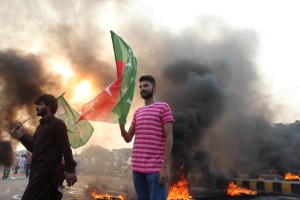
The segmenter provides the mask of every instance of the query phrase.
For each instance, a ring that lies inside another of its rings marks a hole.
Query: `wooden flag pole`
[[[15,128],[11,130],[11,133],[15,131],[17,129],[18,129],[26,122],[37,115],[37,113],[32,114],[30,117],[29,117],[23,121],[18,124]]]
[[[37,113],[32,114],[30,117],[29,117],[20,123],[13,129],[12,128],[11,133],[13,132],[17,129],[18,129],[26,122],[37,115]],[[62,97],[65,93],[64,91],[62,94],[57,97],[58,99],[61,95]]]

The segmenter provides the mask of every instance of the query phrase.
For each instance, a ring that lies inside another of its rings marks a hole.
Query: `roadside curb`
[[[290,196],[295,196],[300,197],[300,182],[296,181],[286,181],[268,180],[248,179],[239,179],[237,178],[233,180],[237,186],[249,189],[255,191],[257,191],[257,193],[269,193],[280,194]]]

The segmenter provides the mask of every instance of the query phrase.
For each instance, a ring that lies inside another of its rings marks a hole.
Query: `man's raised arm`
[[[131,142],[135,133],[134,127],[131,125],[128,131],[126,131],[125,126],[124,124],[119,124],[121,133],[122,136],[127,143]]]

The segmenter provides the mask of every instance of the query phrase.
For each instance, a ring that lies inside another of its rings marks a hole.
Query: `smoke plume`
[[[0,152],[2,159],[6,155],[11,155],[14,143],[11,139],[12,135],[9,134],[18,121],[24,120],[26,118],[34,111],[33,107],[34,99],[36,98],[44,92],[47,92],[53,88],[59,87],[59,79],[45,70],[39,58],[33,55],[20,53],[14,50],[9,50],[5,51],[0,51],[0,79],[1,85],[0,89],[1,93],[1,101],[0,110],[2,114],[0,122],[1,131],[0,134],[0,140],[7,141],[12,141],[10,142],[5,142],[1,143],[2,147]],[[10,163],[12,162],[0,160],[0,165]],[[8,144],[12,147],[7,148]]]
[[[51,93],[57,96],[65,91],[72,95],[74,91],[73,85],[84,79],[90,80],[91,84],[100,88],[111,83],[115,76],[112,64],[109,64],[101,58],[108,56],[105,51],[97,51],[99,47],[103,49],[102,40],[103,31],[93,22],[87,23],[88,19],[94,15],[96,11],[85,12],[87,16],[72,20],[68,23],[62,23],[66,18],[73,17],[68,15],[65,11],[70,8],[71,3],[65,4],[59,1],[54,1],[47,4],[48,8],[54,9],[52,14],[46,12],[43,8],[44,5],[37,2],[30,4],[22,5],[16,9],[14,2],[8,3],[0,9],[3,14],[0,20],[6,26],[0,32],[1,37],[6,38],[6,42],[1,43],[0,48],[0,86],[1,100],[0,109],[1,113],[0,132],[0,141],[5,141],[2,145],[0,153],[0,158],[10,158],[11,152],[16,146],[17,141],[12,138],[16,138],[9,133],[18,122],[24,120],[34,112],[34,99],[43,93]],[[74,76],[64,84],[62,77],[54,70],[49,62],[58,59],[67,60],[71,68],[74,72]],[[11,160],[0,159],[0,166],[12,162]],[[99,3],[92,4],[86,3],[87,7],[92,8]],[[105,37],[109,40],[109,32]],[[83,13],[81,9],[77,13]],[[8,144],[11,148],[5,148]],[[14,6],[14,10],[9,8]]]
[[[261,82],[254,61],[257,39],[254,33],[250,31],[237,31],[226,29],[221,40],[208,43],[204,40],[198,39],[193,43],[189,42],[190,38],[182,36],[182,42],[179,49],[191,49],[188,56],[182,58],[183,51],[173,55],[174,61],[167,64],[160,82],[164,87],[164,92],[160,94],[172,107],[175,119],[174,130],[174,143],[172,157],[173,181],[175,181],[181,165],[184,164],[186,175],[190,173],[200,176],[200,182],[203,187],[213,188],[220,185],[222,181],[235,175],[240,171],[245,171],[252,175],[252,178],[258,178],[259,174],[272,169],[281,173],[298,169],[300,163],[297,153],[297,146],[300,141],[297,132],[297,125],[288,125],[279,124],[275,125],[270,123],[273,115],[268,105],[256,104],[254,100],[263,94],[262,87],[258,87]],[[174,49],[178,44],[175,40],[169,48]]]

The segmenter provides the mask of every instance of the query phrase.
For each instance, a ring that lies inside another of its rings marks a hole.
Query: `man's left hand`
[[[158,180],[159,184],[163,184],[167,183],[168,179],[168,171],[167,167],[162,167],[160,170],[159,174],[158,175]]]
[[[66,173],[66,181],[69,187],[75,184],[77,181],[76,173]]]

